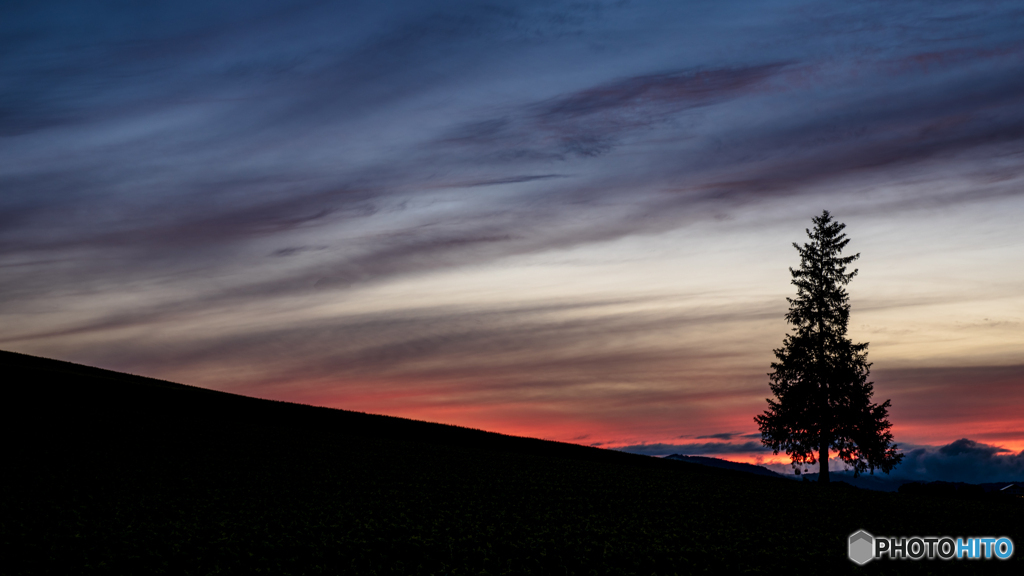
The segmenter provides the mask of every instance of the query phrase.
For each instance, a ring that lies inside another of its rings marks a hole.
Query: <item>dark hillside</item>
[[[312,441],[369,438],[377,440],[412,440],[424,443],[587,460],[628,461],[636,465],[651,465],[652,458],[570,444],[504,435],[461,427],[386,416],[259,399],[0,350],[0,368],[6,380],[5,397],[10,403],[9,424],[18,436],[30,429],[32,438],[53,437],[57,444],[97,439],[97,434],[108,434],[110,442],[144,448],[158,438],[166,442],[190,438],[207,441],[242,435],[238,440],[286,435],[290,441]]]
[[[839,485],[827,490],[805,483],[597,449],[394,418],[260,400],[10,353],[0,353],[4,400],[1,412],[5,453],[0,516],[4,573],[218,574],[649,574],[726,573],[801,568],[811,573],[974,571],[1020,573],[1022,553],[1007,561],[878,561],[860,569],[846,558],[846,536],[861,528],[878,535],[1006,535],[1021,543],[1024,499],[964,501],[865,491]]]
[[[733,462],[712,457],[696,456],[674,454],[664,457],[668,459],[714,467],[740,471],[763,476],[774,477],[783,477],[783,476],[762,466]]]

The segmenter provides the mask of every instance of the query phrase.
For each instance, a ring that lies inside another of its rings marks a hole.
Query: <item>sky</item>
[[[859,273],[850,285],[850,339],[867,343],[876,403],[891,399],[892,432],[907,458],[895,472],[929,479],[985,481],[1024,477],[1024,71],[1024,5],[1015,1],[402,2],[178,2],[3,2],[0,17],[0,348],[253,396],[399,416],[648,454],[703,454],[790,470],[787,457],[763,448],[753,417],[767,409],[768,371],[785,334],[791,273],[812,218],[827,209],[845,226]]]

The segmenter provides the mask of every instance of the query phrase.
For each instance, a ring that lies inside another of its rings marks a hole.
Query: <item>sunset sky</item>
[[[769,366],[786,333],[790,273],[812,218],[826,208],[845,225],[859,273],[851,284],[851,339],[868,343],[877,403],[891,398],[893,433],[908,457],[900,472],[935,479],[982,481],[1024,476],[1024,3],[1007,2],[720,2],[226,2],[3,2],[0,19],[0,348],[254,396],[406,417],[650,454],[702,454],[749,462],[786,463],[763,448],[753,418],[767,407]]]

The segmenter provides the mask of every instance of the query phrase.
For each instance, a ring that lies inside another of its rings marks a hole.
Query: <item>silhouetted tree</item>
[[[783,347],[774,351],[778,361],[771,364],[770,387],[776,399],[768,399],[769,408],[755,419],[761,431],[763,444],[772,448],[775,454],[784,451],[790,456],[794,467],[820,462],[819,482],[829,482],[828,454],[831,447],[857,474],[878,468],[887,473],[904,458],[892,441],[891,424],[887,419],[888,399],[880,405],[871,402],[873,384],[867,381],[870,365],[867,361],[867,343],[854,344],[846,336],[850,306],[845,287],[858,272],[846,273],[847,265],[859,258],[859,254],[844,257],[840,254],[849,241],[842,232],[846,225],[834,221],[827,210],[820,216],[813,218],[814,230],[806,230],[811,242],[803,245],[793,244],[801,257],[800,268],[790,270],[797,293],[797,298],[787,298],[790,307],[785,319],[793,325],[792,332],[785,336]]]

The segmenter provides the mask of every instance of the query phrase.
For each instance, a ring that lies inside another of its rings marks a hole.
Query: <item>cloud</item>
[[[288,257],[297,255],[305,252],[325,250],[327,246],[289,246],[289,247],[278,249],[272,252],[270,256],[279,257]]]
[[[667,348],[655,339],[642,346],[643,337],[680,327],[722,326],[740,322],[761,311],[757,309],[700,310],[676,312],[621,312],[621,308],[658,303],[658,299],[635,298],[614,300],[589,299],[477,309],[472,306],[438,306],[297,321],[281,326],[270,324],[227,335],[190,334],[188,338],[146,346],[138,342],[130,349],[111,348],[103,364],[128,365],[157,363],[164,368],[197,364],[260,366],[267,382],[312,380],[325,378],[354,379],[374,375],[410,385],[428,380],[478,380],[477,390],[490,381],[503,386],[548,387],[555,392],[564,386],[544,383],[562,380],[565,388],[593,380],[647,378],[671,365],[703,363],[703,359],[729,357],[729,350],[709,349],[697,342],[684,346],[677,342]],[[148,331],[175,318],[187,322],[193,316],[204,317],[204,309],[168,308],[152,316],[124,314],[76,328],[78,334],[130,329]],[[634,389],[611,390],[627,402],[647,402],[649,393]],[[733,394],[732,390],[698,391],[698,395]],[[694,394],[678,388],[668,396]],[[620,350],[614,342],[628,342],[630,346]],[[56,338],[52,334],[36,334],[35,338]]]
[[[741,433],[733,432],[728,433],[719,433],[707,435],[696,436],[695,439],[709,439],[726,440],[730,440],[736,436],[741,436]],[[745,437],[751,435],[742,435]]]
[[[38,281],[38,285],[64,285],[78,280],[115,285],[178,261],[187,270],[203,259],[216,266],[249,245],[276,238],[283,247],[306,244],[296,235],[362,227],[376,230],[379,244],[368,250],[339,250],[336,258],[298,271],[280,286],[347,286],[674,228],[747,202],[770,202],[800,194],[816,184],[984,147],[1019,143],[1024,120],[1017,106],[1024,82],[1007,70],[1021,53],[1019,43],[1000,41],[987,48],[922,51],[862,62],[851,90],[837,92],[834,83],[853,81],[810,54],[742,53],[735,59],[629,75],[560,84],[484,106],[471,98],[466,108],[441,108],[436,121],[417,131],[397,128],[417,121],[402,108],[425,92],[475,85],[487,93],[490,79],[479,70],[513,57],[510,52],[474,50],[492,33],[560,38],[568,29],[580,34],[603,16],[567,7],[526,6],[512,10],[470,9],[459,3],[392,13],[359,8],[340,14],[316,5],[291,9],[270,3],[231,29],[146,18],[146,29],[107,25],[89,31],[94,51],[81,52],[60,38],[70,23],[42,25],[50,66],[37,66],[27,46],[14,43],[12,66],[32,90],[3,107],[17,136],[27,136],[24,126],[39,126],[37,143],[11,149],[46,149],[63,160],[58,168],[27,151],[9,160],[0,180],[5,191],[0,227],[4,255],[30,254],[42,261],[72,250],[91,265]],[[448,184],[467,192],[440,212],[394,220],[400,206],[441,204],[421,192]],[[933,202],[948,204],[1020,192],[1010,186],[934,197]],[[361,114],[380,120],[392,140],[349,128]],[[475,197],[477,187],[522,186],[501,199]],[[647,138],[663,144],[638,167],[632,146],[646,146]],[[896,61],[922,62],[896,81],[886,79]],[[268,42],[278,30],[302,31],[297,40]],[[323,22],[343,22],[352,35],[336,34]],[[750,112],[768,106],[773,113],[751,122]],[[714,108],[714,123],[691,112]],[[223,9],[190,8],[209,17]]]
[[[587,158],[606,155],[616,148],[621,138],[634,131],[652,128],[687,110],[720,103],[756,92],[769,79],[778,75],[788,63],[770,63],[728,68],[674,70],[656,74],[629,77],[507,110],[502,116],[467,122],[451,130],[439,143],[471,149],[472,156],[508,161],[565,159],[571,157]]]
[[[638,119],[653,112],[667,113],[718,102],[749,92],[780,72],[787,63],[770,63],[743,67],[701,70],[680,70],[663,73],[626,78],[557,98],[550,102],[538,105],[537,121],[543,124],[576,120],[583,117],[627,115]]]
[[[547,180],[555,178],[563,178],[567,176],[560,174],[540,174],[536,175],[530,175],[514,176],[462,183],[451,185],[454,187],[478,187],[531,182],[541,180]]]
[[[678,454],[685,455],[734,454],[771,452],[771,449],[758,442],[750,441],[741,443],[721,442],[699,443],[686,443],[680,444],[668,443],[643,444],[617,447],[614,449],[637,454],[656,455]]]
[[[866,216],[1020,197],[1024,126],[1020,4],[884,6],[835,3],[814,11],[751,7],[743,19],[729,3],[596,4],[529,2],[494,7],[473,2],[373,3],[185,2],[170,8],[148,3],[119,8],[27,5],[0,18],[0,72],[9,85],[0,96],[0,309],[6,315],[0,342],[76,353],[79,359],[143,373],[209,373],[209,383],[247,365],[256,388],[286,381],[355,381],[409,396],[426,405],[454,405],[471,397],[499,404],[503,398],[569,397],[599,380],[593,410],[650,410],[736,398],[734,389],[671,386],[688,361],[703,367],[717,357],[735,377],[738,346],[714,351],[704,344],[652,345],[652,334],[672,339],[713,325],[760,322],[776,312],[746,304],[728,312],[611,314],[597,298],[563,291],[545,312],[518,304],[431,308],[376,301],[365,292],[421,277],[435,279],[461,269],[496,268],[520,255],[537,255],[697,225],[753,207],[762,226],[775,215],[812,203],[846,202]],[[1021,403],[1012,372],[951,370],[895,374],[893,420],[918,423],[979,421]],[[258,321],[282,306],[294,311],[271,326]],[[706,243],[729,249],[731,232],[718,230]],[[666,278],[717,274],[709,270],[664,270]],[[757,435],[728,432],[701,440],[757,440]],[[985,398],[960,384],[982,374]],[[363,296],[369,311],[343,308]],[[724,382],[713,373],[686,382]],[[707,429],[743,430],[745,425],[725,423]],[[678,249],[698,253],[705,245],[696,241]],[[501,286],[515,299],[515,281]]]
[[[1024,482],[1024,451],[1016,453],[1001,447],[963,438],[944,445],[901,445],[901,451],[904,455],[904,460],[887,475],[878,471],[872,476],[868,476],[870,482],[875,481],[879,482],[877,489],[893,490],[902,482],[931,482],[935,481],[976,483]],[[847,474],[844,463],[830,459],[830,471],[837,472],[840,480]],[[790,464],[765,464],[771,469],[782,474],[792,474],[793,470]],[[817,474],[818,465],[804,466],[807,473]]]
[[[1008,431],[1018,428],[1020,422],[1006,407],[1020,405],[1024,400],[1024,388],[1020,385],[1024,378],[1024,365],[980,366],[931,368],[879,369],[874,371],[876,398],[892,399],[891,420],[911,429],[941,420],[947,427],[965,428],[979,422],[989,422],[996,426],[1005,425]]]
[[[1024,451],[1015,454],[1003,448],[978,442],[966,438],[962,438],[946,445],[937,447],[932,446],[916,447],[904,451],[904,460],[892,473],[893,475],[928,481],[937,481],[979,483],[1024,480]]]

